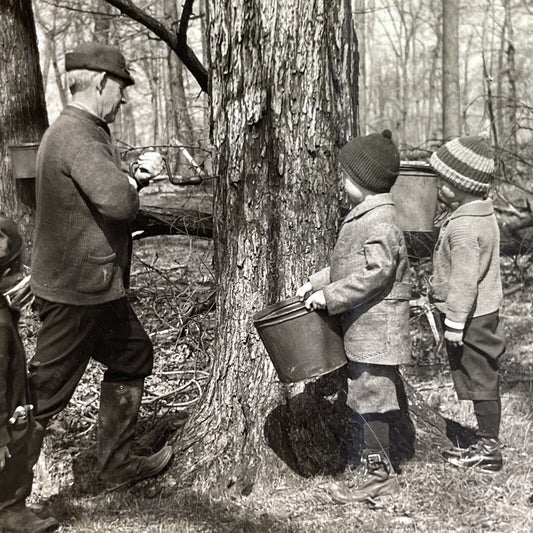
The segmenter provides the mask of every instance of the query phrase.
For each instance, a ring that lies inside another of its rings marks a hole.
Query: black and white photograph
[[[0,533],[531,533],[533,524],[533,1],[527,0],[43,0],[0,0]]]

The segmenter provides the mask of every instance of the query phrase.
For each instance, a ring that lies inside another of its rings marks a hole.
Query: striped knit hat
[[[392,134],[389,130],[385,130],[381,133],[374,133],[364,136],[357,137],[348,142],[340,151],[339,156],[340,165],[352,180],[363,187],[377,193],[389,192],[398,175],[400,163],[399,153],[392,139]]]
[[[444,179],[462,191],[482,196],[488,193],[493,178],[495,166],[491,149],[486,138],[482,137],[460,137],[447,142],[432,154],[429,162],[436,172]]]

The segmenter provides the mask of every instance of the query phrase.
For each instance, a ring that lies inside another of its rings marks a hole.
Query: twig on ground
[[[201,396],[203,391],[202,387],[196,379],[190,379],[185,385],[179,388],[166,393],[161,394],[149,399],[142,400],[142,405],[148,405],[153,404],[161,400],[175,395],[185,390],[192,384],[196,386],[198,390],[199,396]]]

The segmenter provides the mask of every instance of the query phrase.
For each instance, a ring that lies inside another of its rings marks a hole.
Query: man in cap
[[[135,83],[118,47],[89,42],[81,44],[64,58],[73,100],[44,134],[37,156],[35,235],[32,256],[32,290],[35,296],[35,307],[41,319],[35,354],[29,366],[29,370],[37,428],[33,436],[33,455],[37,461],[47,422],[67,405],[91,357],[106,366],[101,386],[97,445],[102,479],[108,489],[114,489],[160,473],[171,460],[172,450],[168,445],[149,457],[136,456],[131,450],[145,377],[151,374],[153,361],[153,345],[126,298],[131,250],[130,222],[136,215],[139,205],[138,190],[162,170],[162,157],[156,153],[140,157],[134,177],[121,171],[120,159],[113,145],[107,123],[112,123],[125,99],[125,88]]]

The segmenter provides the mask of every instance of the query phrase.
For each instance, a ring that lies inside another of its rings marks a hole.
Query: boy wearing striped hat
[[[502,457],[498,439],[501,416],[498,359],[505,349],[503,329],[499,319],[499,309],[502,299],[499,250],[499,230],[491,201],[488,195],[494,172],[494,161],[487,140],[481,137],[461,137],[448,142],[431,155],[430,164],[440,177],[439,198],[453,210],[442,226],[433,256],[433,271],[429,298],[442,315],[447,352],[457,396],[461,400],[472,400],[478,427],[478,441],[468,447],[452,447],[441,452],[448,462],[459,467],[476,467],[485,471],[499,471],[502,467]]]

